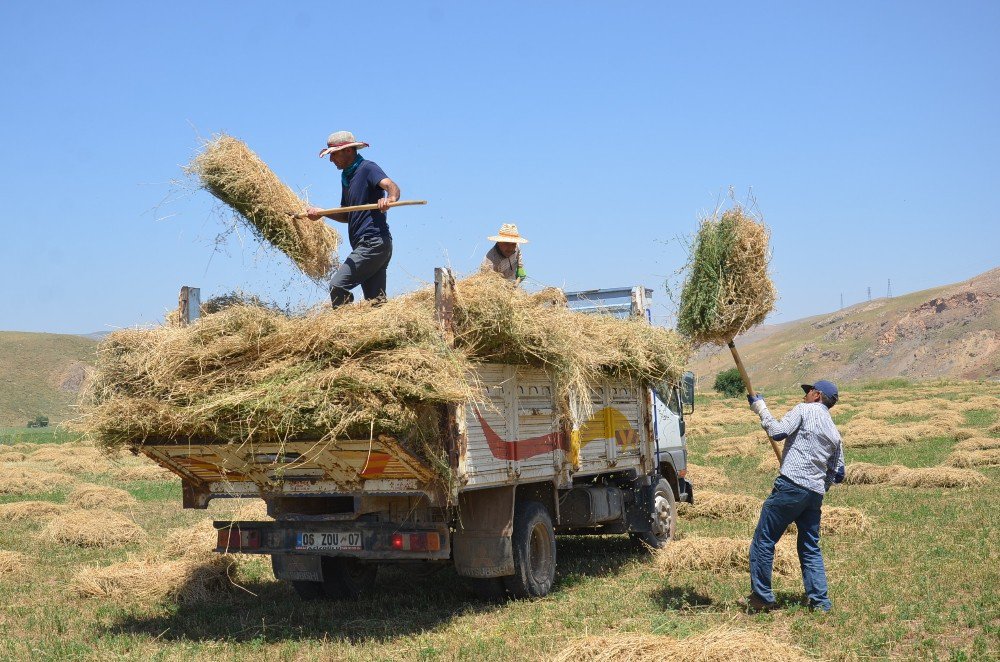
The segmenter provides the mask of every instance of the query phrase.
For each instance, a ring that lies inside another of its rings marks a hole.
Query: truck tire
[[[377,574],[377,565],[365,563],[354,558],[346,557],[323,557],[323,580],[322,584],[325,597],[336,600],[356,600],[368,593],[374,588]]]
[[[504,578],[504,583],[509,593],[516,598],[534,598],[543,597],[549,593],[554,582],[556,562],[556,544],[554,531],[550,515],[544,505],[535,501],[525,501],[517,505],[514,515],[512,541],[512,546],[515,574]]]
[[[651,532],[632,533],[633,538],[654,549],[664,549],[674,537],[677,518],[677,510],[674,493],[670,485],[666,479],[661,478],[657,483],[653,495],[653,503],[650,515],[652,522]]]
[[[471,581],[473,591],[478,599],[485,601],[490,602],[503,602],[507,597],[507,591],[503,577],[495,577],[493,578],[473,578]]]

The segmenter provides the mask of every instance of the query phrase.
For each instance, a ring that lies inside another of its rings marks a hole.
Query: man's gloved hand
[[[766,404],[761,394],[748,394],[747,397],[750,407],[756,414],[760,415],[762,410],[766,408]]]

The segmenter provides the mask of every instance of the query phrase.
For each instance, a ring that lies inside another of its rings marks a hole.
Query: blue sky
[[[431,280],[434,266],[449,264],[463,273],[475,269],[500,223],[513,221],[531,241],[524,254],[533,283],[578,289],[643,284],[654,288],[660,318],[670,313],[663,284],[686,259],[681,241],[732,187],[742,200],[750,189],[773,233],[774,278],[781,297],[773,322],[836,310],[842,292],[847,305],[884,292],[889,278],[895,295],[955,281],[1000,265],[1000,221],[994,194],[1000,187],[1000,4],[896,2],[637,3],[432,3],[42,3],[0,3],[0,66],[4,89],[0,115],[0,220],[7,249],[0,267],[7,301],[0,311],[0,329],[81,333],[159,321],[182,285],[200,285],[204,296],[241,289],[293,304],[325,301],[326,293],[299,275],[289,261],[246,236],[215,242],[226,227],[211,196],[179,181],[201,138],[223,130],[247,142],[283,180],[322,207],[339,203],[339,173],[316,155],[331,131],[347,128],[372,145],[364,155],[380,164],[408,198],[428,199],[429,205],[390,212],[395,251],[389,274],[390,295]]]

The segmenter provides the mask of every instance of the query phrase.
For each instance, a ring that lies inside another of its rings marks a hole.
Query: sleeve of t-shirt
[[[377,188],[379,184],[382,180],[387,178],[387,176],[380,166],[372,162],[369,162],[369,167],[367,170],[367,181],[370,188]]]

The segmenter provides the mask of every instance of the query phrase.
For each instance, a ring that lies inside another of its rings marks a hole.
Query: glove
[[[760,394],[750,395],[748,393],[748,400],[750,407],[758,416],[761,415],[762,411],[766,410],[766,404],[763,398]]]
[[[753,408],[754,403],[759,400],[763,400],[763,396],[760,394],[748,394],[747,397],[749,405]]]

